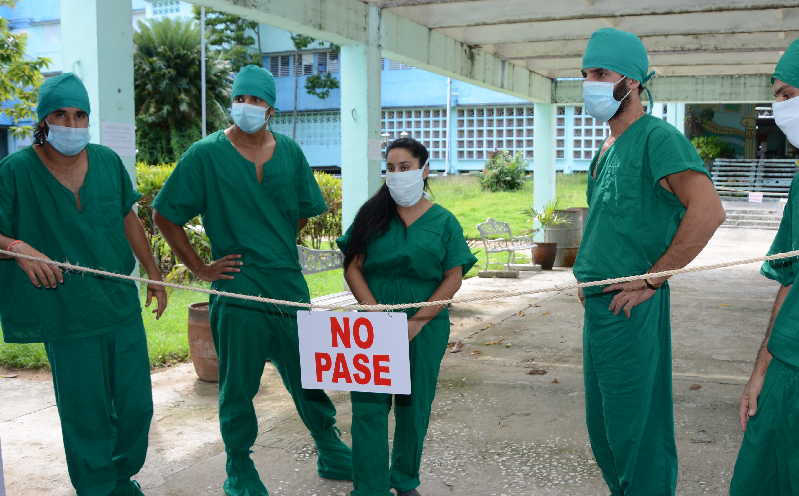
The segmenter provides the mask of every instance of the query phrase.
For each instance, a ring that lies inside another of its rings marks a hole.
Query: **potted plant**
[[[557,213],[557,202],[554,200],[545,205],[543,209],[539,211],[531,207],[524,210],[524,213],[530,217],[540,225],[544,232],[544,240],[549,239],[548,234],[548,230],[557,226],[564,224],[565,220]],[[544,241],[537,243],[533,251],[533,255],[534,263],[540,265],[543,270],[551,270],[554,264],[557,253],[557,242]]]

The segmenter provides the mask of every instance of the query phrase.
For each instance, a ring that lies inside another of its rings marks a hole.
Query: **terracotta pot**
[[[207,302],[190,304],[189,308],[188,331],[189,349],[191,358],[196,372],[200,380],[208,382],[219,382],[219,365],[211,331],[209,315],[209,306]]]
[[[537,243],[536,247],[535,247],[533,256],[535,264],[540,265],[543,270],[552,270],[557,253],[557,243]]]

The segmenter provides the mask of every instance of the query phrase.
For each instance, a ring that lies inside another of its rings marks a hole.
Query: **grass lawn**
[[[522,209],[532,204],[532,180],[527,179],[521,191],[491,193],[481,191],[477,176],[451,176],[433,178],[430,185],[436,201],[450,210],[458,217],[468,238],[479,238],[475,226],[489,217],[510,223],[513,232],[519,234],[530,228],[530,220],[521,213]],[[188,314],[187,306],[192,303],[207,300],[206,295],[184,291],[173,291],[170,295],[169,307],[160,320],[156,321],[148,309],[142,310],[152,366],[163,366],[188,360],[187,324]],[[43,344],[9,344],[0,342],[0,366],[15,368],[39,368],[48,366]],[[557,177],[558,207],[563,208],[585,206],[586,174],[561,175]],[[343,274],[341,269],[306,276],[312,298],[344,290]],[[473,277],[483,268],[485,254],[482,249],[474,248],[479,261],[466,277]],[[517,263],[529,262],[529,256],[517,254]],[[492,262],[504,261],[503,255],[492,255]],[[502,268],[500,263],[492,264],[490,268]]]
[[[472,239],[479,238],[476,225],[489,217],[509,223],[514,234],[522,234],[531,228],[531,219],[523,214],[522,210],[532,205],[533,180],[528,178],[521,190],[513,192],[485,192],[480,189],[478,177],[473,175],[452,176],[431,178],[430,188],[435,201],[448,209],[459,219],[467,238]],[[583,172],[569,175],[558,174],[556,182],[558,207],[563,209],[573,207],[586,207],[586,186],[587,176]]]

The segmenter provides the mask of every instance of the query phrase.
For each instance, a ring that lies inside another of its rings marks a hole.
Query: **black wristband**
[[[648,278],[646,279],[644,279],[644,281],[647,287],[650,289],[655,291],[659,289],[659,287],[657,286],[652,285],[649,281]]]

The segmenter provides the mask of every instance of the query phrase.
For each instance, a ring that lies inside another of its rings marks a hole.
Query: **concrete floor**
[[[453,309],[452,341],[464,342],[461,352],[446,354],[424,457],[422,493],[426,496],[460,495],[507,496],[565,496],[608,495],[588,447],[584,424],[581,367],[581,308],[574,294],[552,293],[534,297],[521,297],[488,304],[457,305]],[[777,286],[758,275],[758,266],[747,266],[681,276],[672,280],[675,414],[681,464],[679,495],[725,495],[741,436],[737,421],[737,402],[765,328]],[[156,409],[147,464],[138,477],[148,495],[219,495],[224,477],[224,456],[216,419],[216,385],[198,382],[189,363],[153,375]],[[8,495],[70,495],[52,389],[47,377],[22,375],[14,379],[0,379],[0,430]],[[349,494],[350,483],[323,481],[316,477],[314,448],[273,370],[268,369],[256,404],[261,428],[253,457],[271,493],[277,496],[321,496]],[[757,256],[766,252],[774,232],[721,229],[696,263]],[[469,279],[460,295],[475,295],[505,289],[544,287],[572,280],[569,270],[527,273],[521,279]],[[351,409],[346,393],[333,393],[344,435],[348,436]]]

